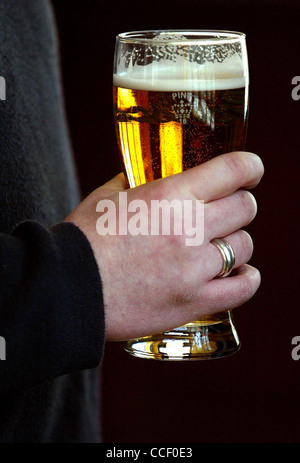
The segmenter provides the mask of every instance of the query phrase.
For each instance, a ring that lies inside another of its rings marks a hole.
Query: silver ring
[[[217,247],[220,252],[222,256],[223,262],[223,266],[220,272],[217,276],[218,277],[223,278],[229,275],[232,270],[235,263],[235,255],[233,250],[229,243],[225,240],[217,238],[211,241],[212,244]]]

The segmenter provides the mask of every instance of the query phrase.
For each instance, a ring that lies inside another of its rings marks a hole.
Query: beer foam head
[[[164,60],[160,62],[153,62],[145,66],[136,65],[120,71],[114,75],[114,85],[125,88],[149,91],[169,91],[173,92],[182,91],[207,91],[232,89],[245,87],[248,83],[247,64],[240,57],[235,55],[220,62],[208,62],[200,64],[182,59],[175,62]]]

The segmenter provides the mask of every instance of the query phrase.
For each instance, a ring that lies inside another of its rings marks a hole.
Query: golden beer
[[[114,86],[114,109],[117,138],[125,170],[131,187],[137,186],[146,182],[178,173],[202,163],[218,155],[228,152],[243,149],[245,143],[247,123],[247,109],[245,87],[202,91],[152,91]],[[228,80],[227,85],[235,85]]]

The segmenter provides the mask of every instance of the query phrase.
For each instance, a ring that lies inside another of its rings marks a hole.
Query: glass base
[[[240,343],[232,318],[231,311],[207,317],[200,321],[196,321],[160,334],[154,335],[132,340],[126,342],[124,350],[134,357],[149,359],[170,361],[191,360],[205,360],[224,357],[232,354],[238,351],[240,347]]]

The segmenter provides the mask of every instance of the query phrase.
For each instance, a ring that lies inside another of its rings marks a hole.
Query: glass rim
[[[246,38],[246,34],[242,32],[222,30],[204,29],[156,29],[151,30],[130,31],[120,33],[116,36],[116,40],[122,43],[135,44],[150,43],[154,45],[166,44],[183,45],[189,45],[201,43],[208,45],[215,44],[234,43]],[[159,34],[174,35],[174,38],[166,39],[166,38],[159,40],[158,36]],[[181,35],[188,40],[178,40],[178,35]],[[146,37],[148,36],[152,34],[152,37]],[[192,35],[192,39],[188,37]]]

